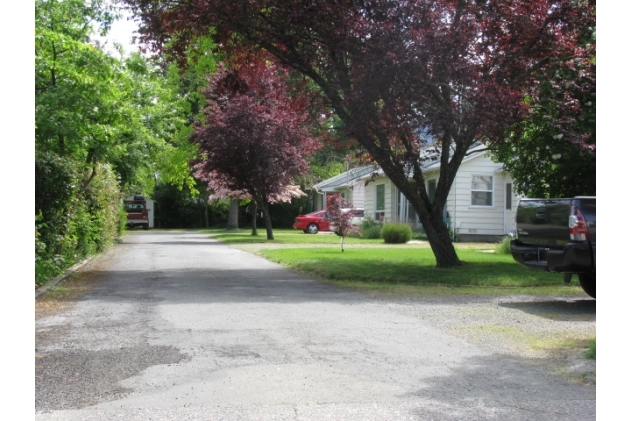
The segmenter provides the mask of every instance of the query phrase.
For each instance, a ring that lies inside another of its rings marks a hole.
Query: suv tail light
[[[574,241],[589,241],[589,235],[587,223],[580,209],[573,205],[571,207],[569,219],[568,224],[570,236],[570,239]]]

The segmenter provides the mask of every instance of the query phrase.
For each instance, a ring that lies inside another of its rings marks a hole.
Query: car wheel
[[[596,298],[596,272],[592,273],[588,273],[578,274],[579,282],[585,293],[594,298]]]
[[[149,228],[149,224],[143,224],[143,230],[148,230]]]
[[[310,223],[307,228],[307,232],[311,234],[317,234],[319,230],[318,226],[314,223]]]

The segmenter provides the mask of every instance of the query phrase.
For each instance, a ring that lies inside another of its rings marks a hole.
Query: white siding
[[[512,210],[505,210],[505,204],[506,182],[513,182],[509,174],[502,171],[502,164],[493,162],[489,157],[482,155],[463,161],[460,167],[448,196],[445,208],[450,221],[450,228],[455,230],[460,234],[495,236],[501,236],[514,229],[514,219],[518,201],[520,196],[515,193],[514,184],[512,191]],[[385,177],[378,177],[365,188],[364,199],[365,215],[374,218],[375,211],[376,185],[385,184],[385,211],[386,221],[394,221],[398,220],[397,205],[398,189]],[[472,179],[473,175],[493,176],[493,206],[471,206]],[[437,180],[439,175],[438,170],[424,174],[426,183],[433,179]]]
[[[396,188],[387,177],[378,177],[373,181],[372,181],[365,187],[364,202],[365,215],[374,219],[376,210],[376,186],[381,184],[385,185],[385,208],[384,210],[386,222],[396,220]]]
[[[352,186],[352,202],[354,207],[360,209],[365,208],[364,204],[365,202],[365,187],[363,181],[359,181]]]
[[[450,191],[447,206],[451,222],[451,228],[456,230],[460,234],[495,235],[504,235],[504,199],[505,187],[504,174],[500,172],[502,165],[494,162],[487,156],[478,156],[462,163]],[[493,205],[488,207],[471,205],[472,178],[474,175],[493,176]]]
[[[445,207],[449,221],[450,229],[454,229],[461,234],[500,236],[505,234],[514,229],[514,220],[517,204],[520,196],[516,195],[513,187],[513,194],[512,209],[509,211],[505,209],[505,202],[506,182],[513,182],[509,174],[501,171],[502,165],[494,162],[488,157],[481,155],[463,162],[460,167],[448,196]],[[493,176],[493,206],[471,206],[472,177],[475,175]],[[431,180],[438,180],[439,171],[424,173],[426,184]],[[396,207],[396,195],[394,203]]]

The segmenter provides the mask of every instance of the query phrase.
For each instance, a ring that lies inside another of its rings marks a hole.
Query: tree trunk
[[[239,228],[238,223],[239,210],[239,206],[240,200],[236,198],[232,198],[230,202],[229,212],[228,215],[228,220],[227,229],[231,230],[235,230]]]
[[[424,230],[427,235],[430,246],[436,258],[436,267],[443,268],[458,266],[462,265],[462,261],[458,257],[449,234],[449,231],[442,217],[442,211],[438,212],[433,206],[430,212],[419,214]]]
[[[261,207],[262,207],[267,236],[267,240],[274,240],[272,228],[271,219],[269,213],[269,206],[267,202],[264,202]]]
[[[251,234],[252,236],[256,236],[258,235],[257,228],[257,205],[256,203],[253,199],[250,205],[250,206],[252,213],[252,217],[251,226],[252,230]]]
[[[449,171],[448,164],[444,162],[441,168],[441,174],[433,200],[429,199],[422,172],[417,170],[413,175],[414,182],[409,180],[409,175],[388,165],[387,161],[376,161],[381,164],[384,171],[393,183],[404,195],[418,214],[428,238],[428,241],[436,259],[436,267],[443,268],[461,266],[462,262],[458,257],[449,234],[449,231],[443,220],[443,213],[444,205],[455,176],[455,171]],[[458,163],[462,160],[462,156],[457,156]]]
[[[210,192],[206,191],[203,197],[204,197],[204,212],[205,228],[209,228],[210,223],[209,220],[209,193]]]

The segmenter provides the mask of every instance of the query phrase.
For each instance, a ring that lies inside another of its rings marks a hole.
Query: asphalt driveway
[[[535,357],[516,355],[472,341],[439,323],[437,316],[449,303],[433,307],[426,302],[404,302],[372,299],[296,274],[255,255],[226,246],[201,234],[147,232],[128,234],[120,245],[84,268],[91,289],[71,308],[36,318],[36,420],[374,420],[592,420],[596,418],[595,386],[555,371]],[[532,308],[518,300],[503,308],[523,314]],[[576,318],[588,328],[593,321]]]

